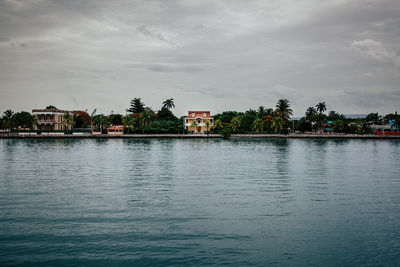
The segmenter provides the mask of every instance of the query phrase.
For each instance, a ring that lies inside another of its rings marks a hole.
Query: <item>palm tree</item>
[[[135,127],[136,121],[136,120],[133,116],[127,115],[122,119],[123,126],[128,129],[128,134],[131,131],[133,131]]]
[[[209,129],[210,131],[211,124],[210,120],[206,120],[205,123],[205,127],[207,135],[209,134]]]
[[[288,100],[286,99],[281,99],[277,101],[275,113],[285,121],[289,119],[293,112],[291,108],[290,110],[290,104]]]
[[[316,114],[317,112],[315,108],[313,107],[308,107],[305,114],[306,119],[309,120],[313,117],[312,116]]]
[[[253,123],[252,127],[253,131],[255,131],[258,135],[258,133],[263,131],[264,124],[261,118],[256,118]]]
[[[275,133],[279,133],[284,129],[285,123],[284,119],[278,116],[274,116],[271,121],[271,126],[274,130],[275,128]]]
[[[193,118],[191,125],[190,125],[192,128],[195,133],[196,131],[196,130],[198,127],[197,121],[194,119]]]
[[[73,115],[72,115],[68,112],[64,114],[63,118],[62,123],[66,129],[71,130],[72,126],[74,123],[74,119]]]
[[[320,113],[318,114],[319,130],[321,134],[323,131],[323,123],[325,119],[325,116],[323,114],[324,111],[326,111],[326,104],[325,102],[321,102],[316,105],[316,110]]]
[[[222,130],[220,129],[224,128],[222,121],[219,119],[217,119],[214,123],[213,129]]]
[[[326,105],[326,103],[325,102],[321,102],[316,105],[316,109],[320,114],[327,110]]]
[[[337,120],[333,122],[333,128],[335,132],[343,132],[345,128],[344,121],[342,120]]]
[[[141,125],[143,129],[143,135],[145,130],[145,129],[148,125],[152,119],[153,117],[153,113],[150,108],[146,108],[141,114],[139,118],[140,120]]]
[[[5,128],[9,129],[13,127],[13,123],[12,118],[14,114],[15,113],[11,110],[7,110],[3,113],[3,117],[4,123]]]
[[[174,101],[174,100],[175,99],[171,98],[166,100],[163,102],[163,107],[167,108],[168,109],[175,108]]]
[[[236,132],[239,127],[240,127],[241,122],[241,118],[240,116],[236,116],[234,117],[233,117],[231,121],[230,126],[233,132]]]
[[[272,116],[274,112],[275,111],[271,108],[267,108],[265,112],[265,115],[268,116]]]
[[[100,115],[95,115],[92,120],[92,124],[96,127],[99,127],[101,134],[103,129],[109,127],[110,123],[109,117],[102,114],[98,114]]]
[[[264,106],[260,106],[257,111],[259,117],[262,118],[263,118],[266,112],[266,110]]]
[[[51,105],[50,105],[46,107],[46,109],[57,110],[57,108],[55,106]]]

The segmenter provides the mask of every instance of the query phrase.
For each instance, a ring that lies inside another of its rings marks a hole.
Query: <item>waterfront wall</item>
[[[25,133],[23,134],[10,133],[12,134],[0,134],[0,139],[35,139],[58,138],[80,138],[109,139],[140,138],[171,138],[194,139],[203,139],[222,138],[222,136],[218,134],[208,134],[210,135],[202,134],[137,134],[115,135],[111,135],[103,134],[99,135],[85,134],[74,135],[66,134],[56,134],[52,135],[48,134],[44,135],[30,134]],[[238,139],[241,138],[310,138],[333,139],[400,139],[400,135],[394,136],[366,135],[350,134],[346,135],[320,134],[291,134],[287,135],[279,134],[232,134],[230,138]]]

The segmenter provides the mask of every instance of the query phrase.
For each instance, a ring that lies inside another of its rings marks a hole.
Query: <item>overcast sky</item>
[[[98,113],[125,113],[131,98],[141,97],[145,104],[157,110],[166,98],[174,98],[176,106],[174,113],[180,117],[189,110],[210,110],[215,113],[227,110],[242,111],[260,106],[273,107],[279,98],[288,98],[296,116],[303,115],[306,108],[324,100],[329,110],[333,109],[341,113],[400,112],[400,0],[311,0],[213,1],[209,0],[177,1],[98,0],[94,1],[66,0],[0,0],[0,113],[7,109],[30,111],[51,104],[63,109],[98,109]]]

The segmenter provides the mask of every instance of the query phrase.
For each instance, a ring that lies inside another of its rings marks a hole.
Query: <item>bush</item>
[[[219,133],[221,134],[224,139],[228,139],[231,135],[231,130],[228,128],[224,128],[222,129],[221,129]]]

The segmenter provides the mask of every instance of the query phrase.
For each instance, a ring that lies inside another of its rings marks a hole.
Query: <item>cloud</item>
[[[136,28],[137,31],[145,35],[150,37],[155,38],[163,42],[170,43],[163,35],[158,33],[154,33],[153,31],[149,30],[147,26],[143,25],[141,25]]]
[[[362,39],[364,40],[354,41],[350,44],[351,50],[358,53],[362,56],[366,58],[375,60],[379,62],[385,62],[392,61],[397,57],[395,52],[390,52],[383,46],[381,42],[375,40],[369,39]]]
[[[130,68],[141,68],[156,72],[185,72],[190,73],[202,71],[213,66],[213,64],[201,64],[179,63],[147,63],[149,64],[143,63],[132,63],[128,64]]]
[[[378,94],[396,96],[400,82],[399,68],[400,34],[400,1],[396,0],[306,0],[302,1],[280,0],[221,1],[207,0],[168,1],[124,0],[63,1],[57,0],[0,0],[0,106],[8,106],[24,110],[52,103],[77,110],[81,104],[90,109],[96,108],[124,112],[131,97],[142,97],[149,106],[157,107],[162,99],[173,97],[177,100],[177,114],[183,114],[194,106],[217,111],[228,109],[244,110],[262,105],[272,107],[281,96],[290,100],[295,114],[304,114],[304,108],[324,100],[338,111],[354,113],[363,112],[368,102],[381,113],[398,108],[398,98],[391,97],[378,101],[372,97],[362,98],[368,88],[374,88]],[[73,100],[67,94],[79,94],[79,99]],[[352,88],[352,94],[344,94],[347,88]],[[354,105],[345,104],[344,97]]]

